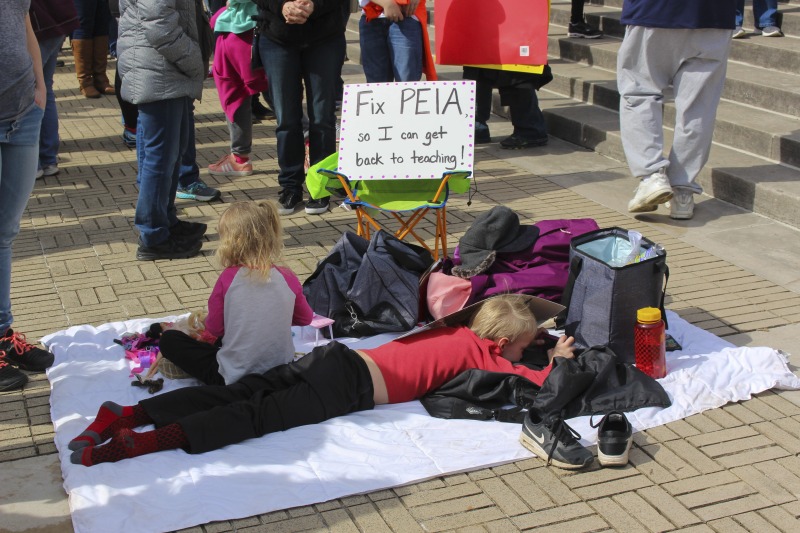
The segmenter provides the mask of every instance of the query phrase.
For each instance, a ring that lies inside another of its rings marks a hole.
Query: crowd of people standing
[[[260,95],[274,111],[278,166],[277,212],[288,216],[304,205],[308,214],[324,214],[329,208],[329,198],[303,200],[306,169],[337,151],[336,111],[342,97],[341,69],[346,56],[345,29],[350,13],[349,0],[100,0],[1,0],[0,37],[4,52],[0,60],[4,75],[0,83],[0,213],[0,354],[0,382],[17,354],[20,368],[45,368],[52,357],[12,330],[10,294],[11,246],[36,178],[58,174],[58,117],[52,84],[58,54],[69,35],[80,93],[87,98],[116,95],[124,121],[123,142],[136,149],[138,193],[134,221],[138,233],[137,260],[189,258],[201,252],[207,224],[178,219],[175,198],[213,201],[220,193],[201,182],[195,147],[194,101],[202,98],[205,79],[214,77],[230,134],[230,152],[208,168],[211,175],[244,176],[251,174],[252,125]],[[628,26],[619,56],[618,75],[622,142],[633,175],[641,180],[629,211],[646,213],[672,198],[672,218],[692,218],[694,194],[701,192],[694,180],[707,159],[717,104],[724,79],[730,37],[738,37],[744,14],[742,0],[685,0],[667,3],[647,0],[624,3],[622,22]],[[360,0],[361,60],[368,83],[437,79],[427,33],[426,0]],[[547,144],[546,125],[536,95],[543,78],[507,73],[507,69],[467,69],[464,75],[478,82],[475,142],[490,142],[487,122],[494,87],[510,105],[514,133],[500,143],[502,148],[519,149]],[[659,107],[666,84],[675,85],[677,117],[676,138],[669,155],[664,157]],[[780,36],[772,0],[759,0],[753,3],[757,26],[763,36]],[[567,36],[597,39],[603,35],[584,21],[582,0],[574,1]],[[115,84],[107,76],[110,24],[118,19]]]

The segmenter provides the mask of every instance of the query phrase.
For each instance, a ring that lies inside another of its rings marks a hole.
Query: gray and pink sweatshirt
[[[291,325],[304,326],[311,322],[313,313],[302,291],[302,287],[296,275],[289,268],[273,266],[269,279],[265,280],[246,267],[235,266],[226,268],[219,277],[209,298],[206,331],[222,339],[222,345],[217,355],[220,373],[228,384],[234,383],[247,374],[264,372],[278,365],[291,362],[294,355]]]

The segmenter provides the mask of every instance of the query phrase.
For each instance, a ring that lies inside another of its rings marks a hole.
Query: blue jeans
[[[182,155],[179,173],[179,184],[181,188],[186,188],[193,183],[200,181],[200,171],[196,159],[195,121],[194,120],[194,105],[192,101],[191,108],[191,112],[189,116],[189,135],[186,148]]]
[[[192,101],[188,96],[138,105],[139,113],[137,127],[137,148],[139,192],[135,214],[135,224],[140,234],[140,244],[150,247],[161,244],[169,238],[169,228],[178,222],[175,204],[175,198],[181,164],[181,158],[187,149],[190,132]]]
[[[380,18],[367,22],[366,17],[362,16],[359,22],[359,29],[362,66],[368,83],[400,81],[418,81],[422,78],[423,46],[421,25],[418,20],[408,17],[398,22],[392,22],[385,18]]]
[[[266,37],[260,38],[260,52],[270,86],[277,123],[276,132],[279,170],[278,181],[281,188],[301,193],[305,177],[304,168],[305,153],[302,122],[303,84],[305,86],[309,124],[309,146],[310,164],[315,164],[336,151],[336,120],[335,109],[337,80],[341,74],[342,58],[345,51],[344,33],[331,39],[305,47],[281,45]]]
[[[20,221],[35,183],[38,157],[39,134],[44,110],[33,104],[30,110],[17,119],[0,121],[0,331],[4,331],[13,323],[10,294],[12,255],[12,244],[20,229]]]
[[[65,39],[65,35],[39,42],[43,66],[44,78],[46,89],[46,102],[39,140],[39,147],[38,164],[39,168],[50,165],[56,165],[59,146],[59,127],[55,96],[53,89],[53,78],[58,54]]]
[[[194,113],[194,105],[192,102],[189,129],[189,136],[187,145],[181,159],[178,182],[180,187],[184,189],[193,183],[200,181],[200,171],[196,159],[196,150]],[[137,187],[141,184],[140,176],[137,173]],[[137,159],[139,158],[138,143],[137,145]],[[138,118],[138,109],[136,115]]]
[[[778,11],[777,0],[753,0],[753,12],[757,29],[761,29],[770,26],[777,26],[777,13]],[[744,18],[744,0],[737,0],[736,11],[736,27],[742,27]]]
[[[107,36],[109,33],[109,27],[110,11],[107,0],[75,0],[75,5],[78,15],[80,25],[72,34],[72,39],[92,39],[96,37]]]

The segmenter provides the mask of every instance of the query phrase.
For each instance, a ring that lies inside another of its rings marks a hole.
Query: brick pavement
[[[547,467],[537,458],[415,484],[247,518],[202,525],[186,531],[443,531],[534,531],[560,524],[572,531],[797,531],[800,506],[800,392],[769,391],[754,398],[636,434],[630,464],[624,468],[569,472]],[[57,70],[55,84],[62,123],[61,174],[38,181],[15,246],[12,296],[17,328],[33,339],[68,326],[178,313],[203,307],[218,273],[214,261],[217,217],[231,201],[277,197],[274,122],[255,125],[254,176],[230,179],[202,176],[208,184],[223,190],[222,201],[207,204],[179,200],[180,216],[210,224],[202,255],[190,260],[143,262],[134,261],[135,152],[122,145],[120,117],[114,97],[88,101],[78,94],[69,56],[66,67]],[[451,247],[479,213],[500,202],[518,211],[525,222],[551,218],[594,217],[600,226],[619,226],[639,230],[668,249],[671,273],[667,306],[694,324],[723,337],[797,324],[800,294],[689,244],[685,238],[645,217],[638,220],[559,185],[553,175],[586,172],[626,176],[624,165],[554,140],[549,147],[530,153],[503,153],[483,147],[476,154],[477,193],[468,207],[466,196],[452,197],[448,214]],[[49,386],[43,374],[35,375],[23,391],[0,394],[0,464],[56,453],[49,413]],[[286,263],[304,280],[342,232],[352,227],[352,214],[336,207],[321,217],[300,212],[286,218]],[[202,168],[225,154],[228,146],[227,129],[212,85],[208,83],[196,111],[198,160]],[[557,160],[560,172],[529,172],[518,158],[535,156],[545,163]],[[346,77],[361,82],[358,66],[346,65]],[[492,130],[504,127],[494,119]],[[65,525],[51,530],[70,531]]]

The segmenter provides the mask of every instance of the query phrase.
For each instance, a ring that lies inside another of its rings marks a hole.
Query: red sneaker
[[[210,174],[216,176],[247,176],[253,174],[253,168],[252,164],[249,160],[243,163],[236,162],[234,154],[228,154],[222,158],[216,163],[209,165],[208,169]]]

